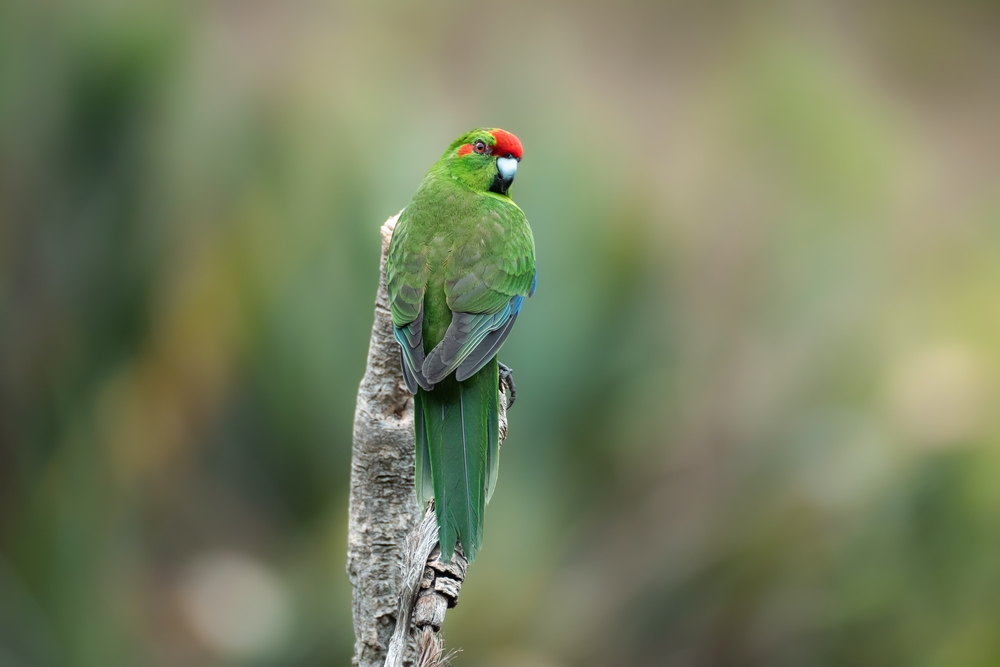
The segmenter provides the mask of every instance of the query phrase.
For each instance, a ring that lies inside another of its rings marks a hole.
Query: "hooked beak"
[[[513,157],[499,157],[496,160],[497,168],[497,172],[490,190],[505,196],[515,177],[519,160]]]

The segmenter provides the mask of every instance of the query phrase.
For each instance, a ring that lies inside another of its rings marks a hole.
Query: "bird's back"
[[[448,560],[459,543],[471,561],[482,542],[484,507],[497,479],[499,390],[497,353],[517,318],[523,299],[532,293],[534,282],[534,243],[525,216],[507,195],[521,152],[519,140],[501,130],[476,130],[455,141],[431,170],[400,217],[391,241],[386,264],[386,278],[395,336],[400,345],[404,378],[414,397],[416,490],[421,501],[434,497],[442,556]]]

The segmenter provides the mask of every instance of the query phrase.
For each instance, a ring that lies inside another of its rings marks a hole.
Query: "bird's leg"
[[[499,378],[501,385],[506,385],[508,397],[507,406],[506,406],[509,411],[516,399],[516,389],[513,377],[512,369],[498,360],[499,374]]]

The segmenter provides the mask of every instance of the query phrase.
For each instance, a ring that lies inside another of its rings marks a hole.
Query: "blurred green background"
[[[10,0],[0,3],[0,667],[346,665],[351,654],[350,590],[344,573],[351,422],[371,327],[381,223],[405,205],[426,171],[453,138],[475,126],[500,126],[520,136],[526,152],[513,193],[535,229],[540,285],[500,356],[516,370],[519,393],[482,552],[444,629],[458,666],[995,666],[1000,660],[1000,10],[995,2],[461,2]]]

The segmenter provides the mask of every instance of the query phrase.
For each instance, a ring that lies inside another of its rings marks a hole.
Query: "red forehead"
[[[514,135],[501,129],[495,129],[490,132],[495,139],[493,154],[501,156],[505,156],[509,154],[518,159],[521,159],[523,150],[520,140]]]

